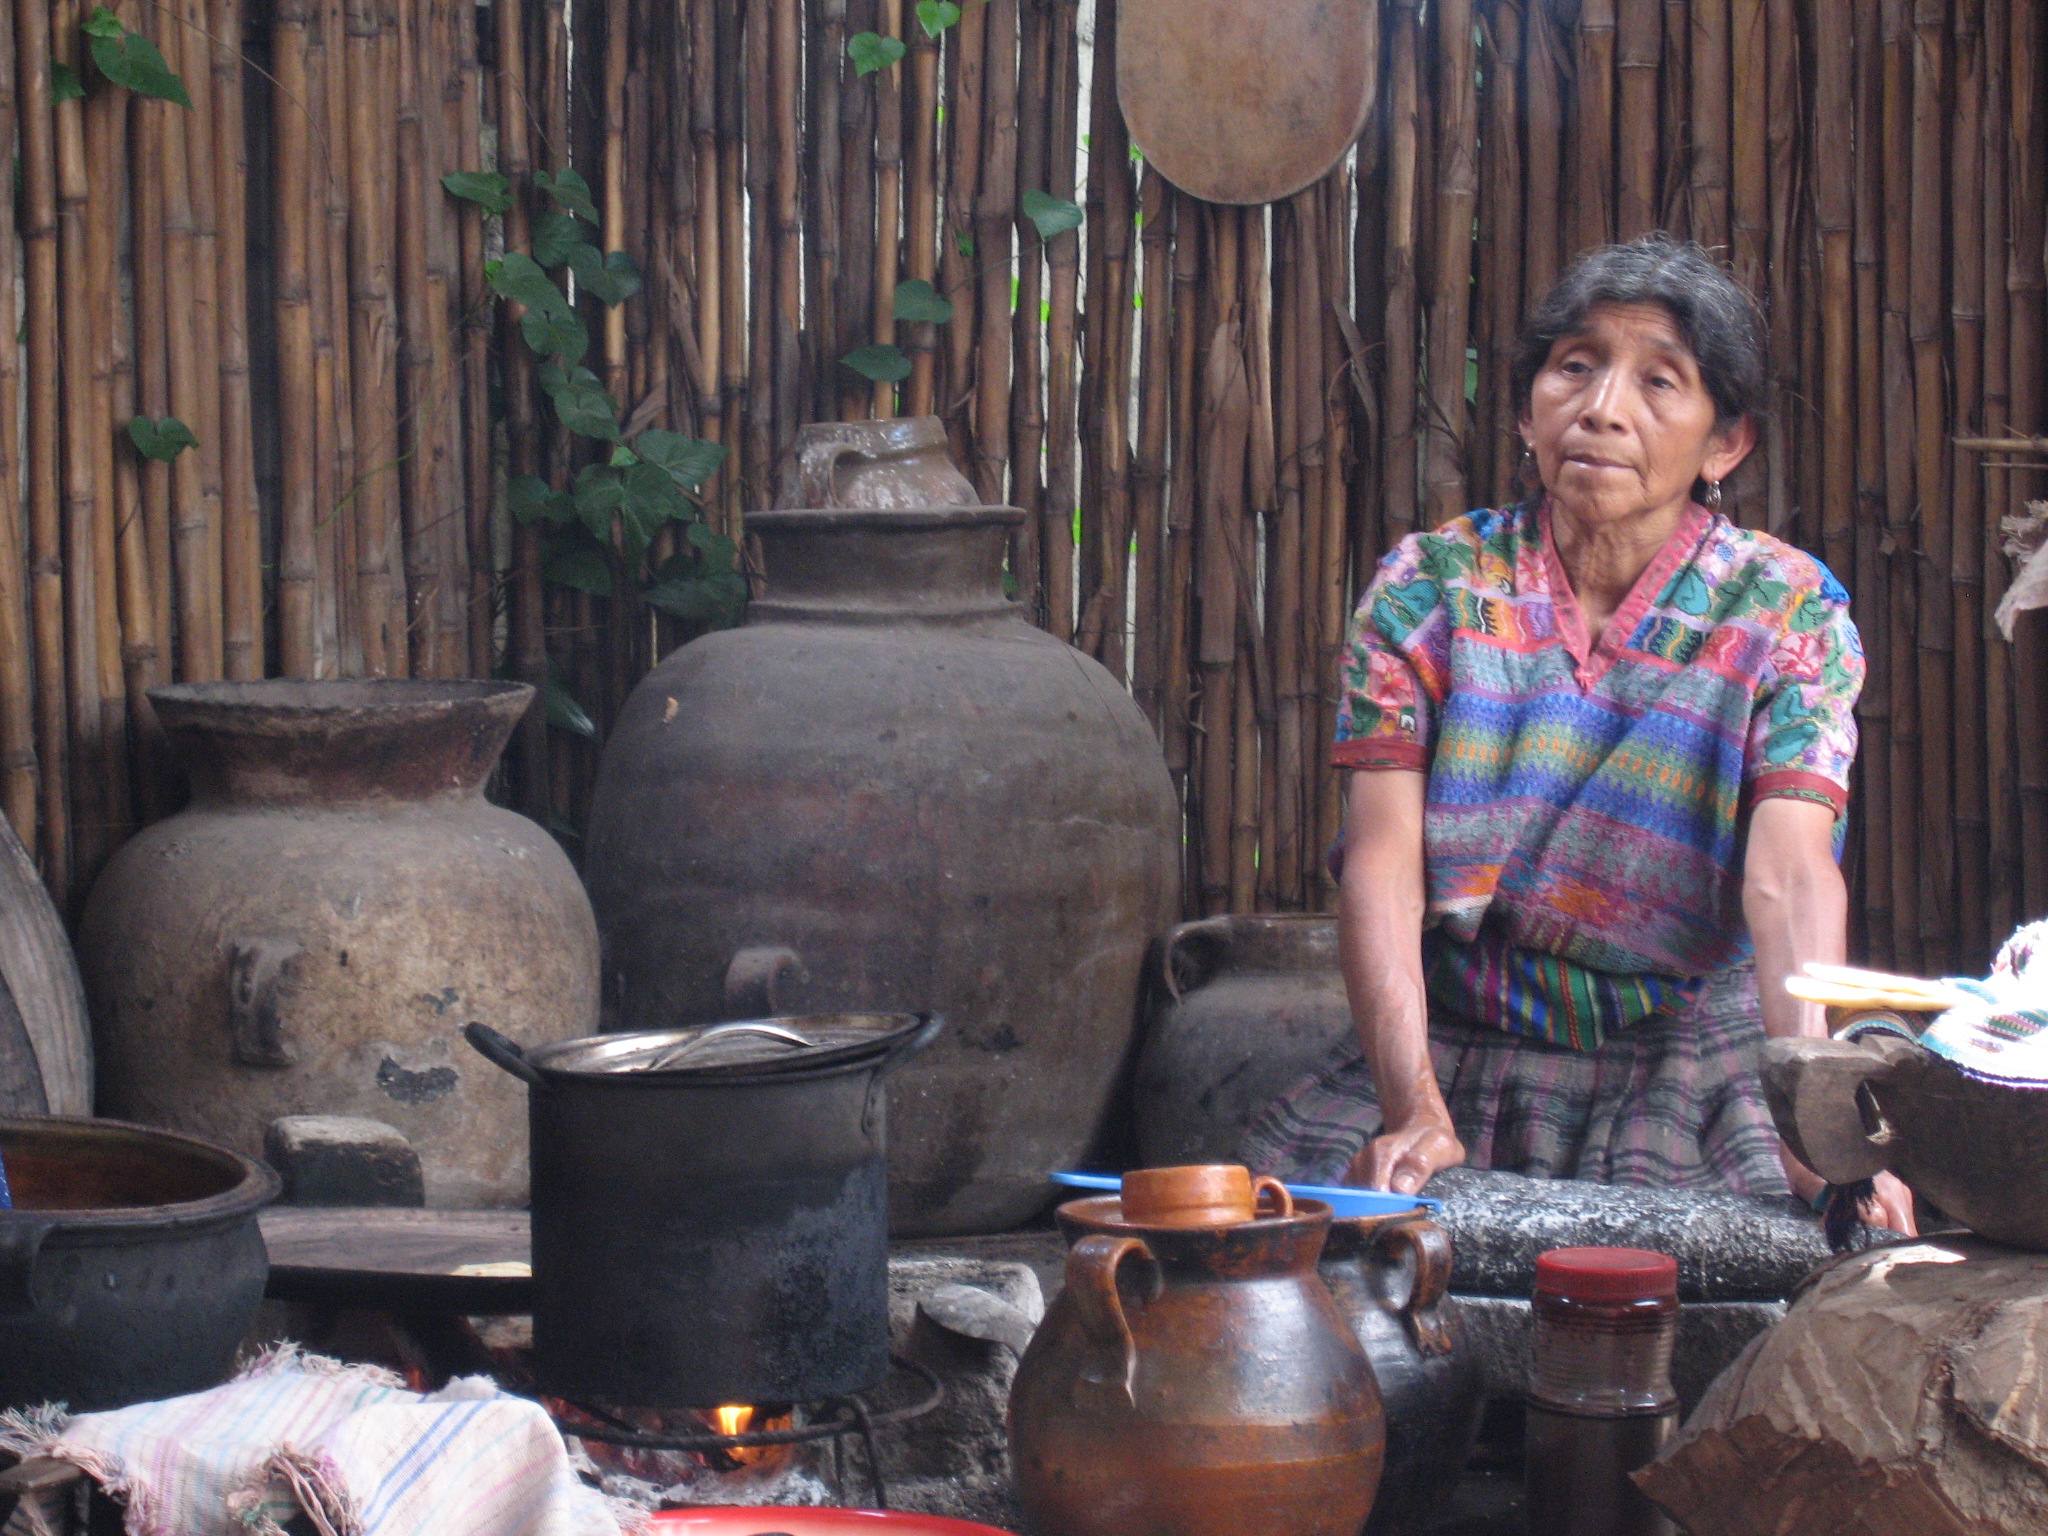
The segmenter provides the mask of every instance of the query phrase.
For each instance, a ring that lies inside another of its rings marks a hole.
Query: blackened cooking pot
[[[51,1117],[0,1120],[0,1145],[16,1208],[0,1211],[0,1409],[61,1400],[74,1411],[96,1411],[203,1390],[224,1380],[265,1287],[268,1260],[255,1215],[280,1192],[272,1170],[204,1140],[114,1121]]]
[[[807,1401],[872,1388],[887,1373],[887,1194],[884,1077],[939,1034],[940,1021],[911,1014],[770,1019],[711,1030],[658,1031],[565,1042],[528,1052],[477,1024],[464,1031],[474,1047],[529,1083],[536,1370],[543,1390],[570,1400],[639,1408],[693,1408]]]

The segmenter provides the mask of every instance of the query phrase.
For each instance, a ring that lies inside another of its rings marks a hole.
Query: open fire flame
[[[751,1405],[726,1405],[711,1410],[709,1417],[716,1432],[725,1435],[736,1435],[755,1430],[765,1431],[787,1428],[791,1422],[790,1414],[763,1413]],[[768,1445],[733,1447],[721,1453],[738,1466],[759,1466],[765,1463],[781,1463],[793,1453],[790,1446]]]

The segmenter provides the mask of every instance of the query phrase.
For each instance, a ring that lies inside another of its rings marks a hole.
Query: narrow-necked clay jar
[[[819,509],[850,508],[889,510],[969,506],[979,503],[977,491],[951,461],[948,436],[939,418],[926,416],[847,422],[814,423],[800,427],[781,467],[775,505],[779,508]]]
[[[1021,1361],[1011,1394],[1010,1433],[1014,1476],[1033,1530],[1073,1536],[1357,1536],[1372,1508],[1384,1447],[1381,1406],[1371,1369],[1315,1268],[1332,1219],[1326,1203],[1302,1200],[1289,1213],[1223,1225],[1168,1227],[1126,1221],[1118,1195],[1062,1205],[1057,1219],[1070,1244],[1065,1285]]]

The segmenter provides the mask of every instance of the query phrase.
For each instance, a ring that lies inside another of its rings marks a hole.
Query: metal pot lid
[[[880,1056],[922,1026],[924,1017],[911,1014],[837,1014],[798,1016],[596,1036],[556,1043],[527,1053],[532,1063],[543,1071],[576,1074],[691,1076],[752,1075],[780,1071],[803,1071]]]

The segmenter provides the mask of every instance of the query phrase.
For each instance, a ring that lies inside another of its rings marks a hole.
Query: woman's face
[[[1716,427],[1716,406],[1669,312],[1659,304],[1593,306],[1578,332],[1558,339],[1533,383],[1529,412],[1519,426],[1554,502],[1573,515],[1592,523],[1611,524],[1644,514],[1683,508],[1696,479],[1720,481],[1739,464],[1754,442],[1754,430],[1746,418],[1725,431]]]

